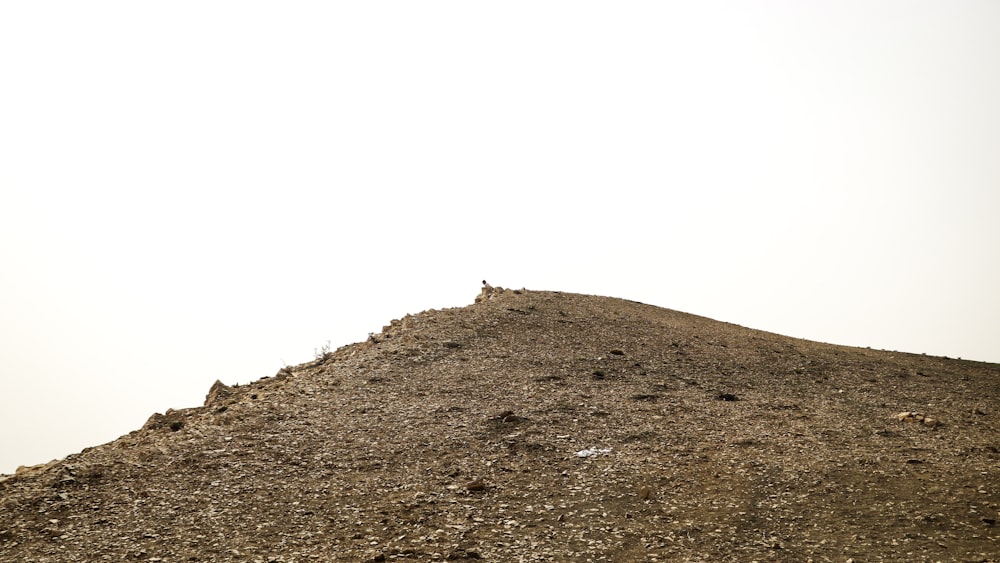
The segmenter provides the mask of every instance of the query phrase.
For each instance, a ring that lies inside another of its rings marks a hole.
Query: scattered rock
[[[421,313],[392,324],[383,344],[352,344],[338,350],[335,361],[297,365],[293,373],[230,388],[217,382],[205,397],[207,405],[151,416],[147,427],[73,455],[52,469],[34,468],[0,479],[0,560],[6,561],[203,560],[281,563],[330,560],[361,561],[735,561],[988,560],[997,549],[996,466],[1000,447],[1000,427],[992,422],[997,366],[854,349],[782,337],[664,309],[610,299],[539,291],[520,296],[508,290],[472,307]],[[940,376],[900,380],[895,373],[918,368]],[[615,354],[614,344],[630,347],[626,354]]]
[[[503,410],[491,419],[502,424],[512,424],[524,421],[525,419],[517,415],[511,410]]]
[[[899,421],[903,422],[921,424],[930,427],[936,427],[941,425],[941,422],[937,419],[929,417],[922,413],[914,411],[903,411],[895,415],[895,418]]]
[[[610,448],[590,448],[588,449],[580,450],[574,454],[578,457],[585,458],[597,456],[603,454],[611,453],[612,449]]]
[[[514,414],[508,414],[501,419],[502,424],[512,424],[524,421],[525,419]]]
[[[659,395],[653,394],[637,394],[630,397],[631,401],[643,402],[641,401],[650,402],[655,402],[659,397]]]
[[[20,466],[16,468],[14,475],[19,477],[41,473],[59,464],[62,460],[53,460],[47,463],[46,463],[29,466]]]
[[[183,411],[179,411],[172,409],[168,409],[164,414],[154,413],[143,426],[143,430],[152,431],[165,429],[169,428],[172,431],[177,431],[184,427],[184,419],[187,414]]]

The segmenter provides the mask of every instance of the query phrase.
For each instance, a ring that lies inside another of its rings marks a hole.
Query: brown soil
[[[143,428],[104,445],[0,479],[0,561],[364,561],[472,559],[495,561],[997,561],[1000,556],[1000,365],[821,344],[772,334],[625,300],[562,293],[487,289],[475,305],[403,317],[369,339],[243,387],[214,386],[204,407],[154,415]]]

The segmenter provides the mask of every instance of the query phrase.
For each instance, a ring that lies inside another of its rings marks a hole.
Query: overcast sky
[[[410,2],[49,2],[38,0],[0,6],[0,473],[66,456],[135,430],[154,412],[200,405],[212,382],[245,383],[312,359],[315,349],[357,342],[404,314],[471,303],[483,278],[495,285],[618,296],[810,340],[1000,362],[1000,3],[994,1],[680,2]]]

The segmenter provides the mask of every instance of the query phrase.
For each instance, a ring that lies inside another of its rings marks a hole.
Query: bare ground
[[[240,387],[214,386],[204,407],[154,415],[143,428],[104,445],[0,479],[0,561],[412,561],[471,559],[498,561],[998,561],[1000,494],[1000,365],[822,344],[771,334],[626,300],[552,292],[496,289],[468,307],[419,313],[393,322],[368,342],[345,346],[317,360]]]

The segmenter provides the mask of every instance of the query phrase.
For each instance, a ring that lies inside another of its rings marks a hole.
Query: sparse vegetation
[[[314,349],[314,360],[321,361],[326,361],[332,357],[331,344],[329,339],[324,345],[317,349]]]

